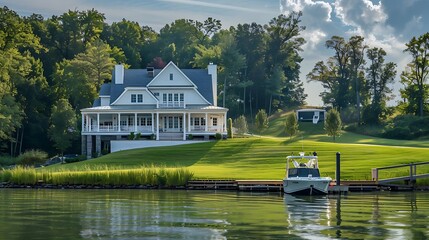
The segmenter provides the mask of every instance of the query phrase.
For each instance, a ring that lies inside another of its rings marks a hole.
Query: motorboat
[[[284,192],[288,194],[311,195],[320,195],[327,194],[329,185],[332,179],[329,177],[320,177],[317,153],[314,152],[313,155],[307,156],[302,152],[300,152],[299,156],[287,156],[286,172],[286,176],[283,180],[283,184]]]

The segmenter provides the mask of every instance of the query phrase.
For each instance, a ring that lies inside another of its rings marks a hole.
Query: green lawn
[[[180,166],[188,167],[194,173],[194,177],[200,179],[283,179],[285,170],[285,157],[293,153],[296,154],[303,149],[307,152],[317,151],[319,156],[319,163],[322,175],[335,177],[335,152],[342,152],[342,180],[363,180],[371,178],[371,168],[407,163],[426,161],[429,155],[428,142],[415,142],[369,138],[361,135],[346,133],[336,143],[330,142],[330,138],[319,135],[306,136],[303,141],[300,137],[291,140],[284,137],[262,137],[240,138],[179,146],[150,148],[117,152],[95,159],[77,163],[51,167],[47,169],[57,168],[78,169],[93,168],[99,166],[107,166],[117,168],[133,168],[145,165],[152,165],[169,167]],[[384,177],[395,176],[396,172],[386,172]],[[405,173],[407,168],[401,169]]]

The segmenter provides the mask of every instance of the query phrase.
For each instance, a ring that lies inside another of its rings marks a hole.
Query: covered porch
[[[179,134],[183,140],[186,140],[188,135],[192,134],[196,136],[205,135],[209,136],[217,133],[226,134],[226,113],[191,111],[181,111],[173,110],[167,111],[166,110],[153,112],[135,112],[131,113],[123,112],[112,113],[96,112],[82,112],[82,135],[127,135],[133,133],[135,134],[140,133],[142,136],[155,135],[157,140],[161,140],[162,133],[172,133]]]

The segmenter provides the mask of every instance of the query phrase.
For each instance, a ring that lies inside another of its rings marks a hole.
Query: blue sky
[[[367,45],[371,47],[382,47],[388,54],[387,60],[398,64],[398,77],[410,59],[408,55],[403,52],[406,43],[414,36],[418,36],[428,31],[429,21],[427,14],[429,7],[429,1],[425,0],[295,0],[183,0],[71,0],[64,1],[56,0],[0,0],[0,5],[4,5],[17,12],[21,15],[29,15],[33,13],[40,13],[46,18],[56,15],[60,15],[70,9],[85,10],[93,8],[105,14],[106,21],[110,23],[119,21],[123,18],[138,22],[142,25],[147,25],[158,31],[166,24],[171,23],[176,19],[187,18],[201,21],[211,17],[221,20],[224,28],[242,23],[248,23],[255,22],[264,24],[281,13],[287,13],[292,10],[303,12],[302,22],[306,27],[303,36],[307,42],[302,53],[304,60],[301,66],[302,70],[300,76],[304,83],[305,90],[308,95],[307,102],[311,105],[323,105],[318,94],[323,90],[318,83],[308,83],[305,77],[317,61],[324,60],[333,54],[332,50],[327,50],[324,46],[325,41],[335,34],[347,38],[357,34],[365,37]],[[394,86],[396,96],[401,85],[397,76],[397,81]]]

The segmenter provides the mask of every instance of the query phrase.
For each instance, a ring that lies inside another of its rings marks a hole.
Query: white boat
[[[306,156],[302,153],[298,156],[287,156],[286,176],[283,180],[283,184],[284,192],[290,194],[312,195],[316,195],[327,194],[329,185],[332,179],[329,177],[320,177],[320,174],[318,166],[318,158],[316,153],[312,156]]]

